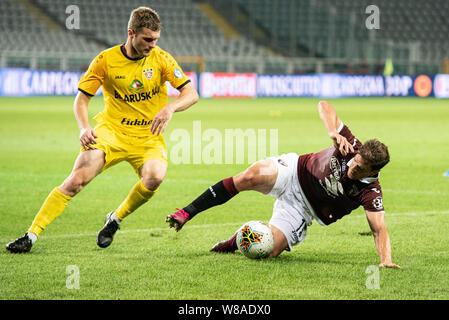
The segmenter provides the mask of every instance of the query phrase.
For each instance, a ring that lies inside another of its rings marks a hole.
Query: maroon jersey
[[[348,178],[347,174],[350,162],[356,154],[349,154],[345,157],[333,146],[316,153],[301,155],[298,162],[298,177],[301,188],[317,217],[326,225],[330,224],[350,213],[355,209],[362,205],[366,211],[383,212],[382,191],[379,183],[377,177],[371,177],[359,180],[352,180]],[[362,146],[362,142],[355,138],[347,126],[345,124],[339,133],[347,139],[353,146],[355,153]]]

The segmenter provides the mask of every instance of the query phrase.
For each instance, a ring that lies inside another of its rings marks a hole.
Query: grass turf
[[[381,173],[387,226],[391,239],[394,262],[402,266],[401,270],[383,269],[379,271],[379,289],[367,289],[367,267],[380,263],[362,208],[330,226],[323,227],[315,223],[309,228],[304,242],[276,259],[257,261],[247,259],[240,254],[223,255],[210,253],[209,249],[215,242],[229,237],[243,222],[256,219],[266,221],[270,219],[274,198],[255,193],[242,193],[226,204],[198,215],[178,233],[168,229],[163,219],[176,208],[186,205],[210,185],[245,169],[249,164],[169,164],[169,170],[157,196],[125,220],[111,247],[102,250],[96,246],[96,233],[102,227],[105,214],[119,205],[137,180],[132,168],[124,162],[102,173],[74,198],[64,212],[43,233],[29,254],[13,255],[4,250],[0,252],[0,296],[4,299],[263,299],[286,300],[319,299],[449,299],[449,267],[447,262],[449,218],[449,179],[442,176],[449,168],[448,126],[449,112],[447,100],[407,98],[355,98],[331,100],[341,118],[359,139],[378,138],[389,146],[392,161]],[[0,98],[0,216],[0,239],[3,245],[24,233],[51,189],[60,184],[69,174],[79,150],[78,130],[72,111],[73,97]],[[201,121],[202,132],[214,128],[223,135],[226,129],[278,129],[278,153],[295,152],[299,154],[319,151],[331,143],[316,111],[317,99],[268,99],[201,100],[188,111],[175,114],[165,135],[169,153],[180,143],[174,134],[176,129],[186,129],[193,136],[193,121]],[[76,266],[79,271],[79,289],[68,289],[67,284],[71,277],[70,266]],[[91,117],[103,108],[102,98],[93,98],[90,107]]]

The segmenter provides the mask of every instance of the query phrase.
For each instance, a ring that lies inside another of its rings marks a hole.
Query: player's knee
[[[274,247],[272,251],[268,257],[269,258],[275,258],[279,256],[285,249],[282,249]]]
[[[87,185],[88,181],[80,174],[73,174],[65,180],[61,187],[62,191],[66,194],[72,197],[77,194]]]
[[[256,190],[265,193],[270,191],[277,175],[277,168],[274,162],[270,160],[263,160],[255,163],[245,171],[241,174],[237,176],[238,183],[241,190]],[[269,190],[264,190],[268,187]]]
[[[164,177],[165,176],[159,175],[151,175],[153,176],[142,177],[142,182],[145,188],[149,190],[155,190],[162,184]]]
[[[256,187],[262,183],[262,180],[258,172],[252,168],[249,168],[242,176],[241,180],[241,184],[243,184],[247,188],[251,189]]]
[[[274,246],[272,251],[268,257],[269,258],[274,258],[280,255],[283,251],[287,250],[289,246],[288,243],[287,239],[281,230],[276,227],[272,225],[270,225],[270,229],[272,230],[273,234]]]
[[[156,190],[162,183],[165,177],[166,171],[166,165],[160,161],[150,160],[145,163],[140,169],[140,173],[142,182],[145,188],[149,190]]]

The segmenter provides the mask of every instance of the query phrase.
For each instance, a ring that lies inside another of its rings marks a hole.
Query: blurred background
[[[23,68],[33,70],[56,70],[82,72],[86,70],[92,58],[104,49],[125,42],[127,38],[127,24],[131,10],[140,6],[152,6],[160,15],[164,29],[158,45],[176,57],[184,71],[200,74],[204,72],[233,73],[255,73],[259,75],[282,75],[334,73],[360,75],[432,75],[449,73],[449,21],[446,16],[449,11],[449,0],[377,0],[373,1],[361,0],[193,0],[156,0],[150,1],[132,0],[0,0],[0,68]],[[79,15],[78,21],[72,21],[73,14]],[[370,9],[373,4],[377,8],[377,12]],[[442,83],[446,87],[449,80],[445,79]],[[375,28],[367,27],[377,24]]]
[[[383,73],[386,59],[392,59],[395,74],[449,73],[449,21],[446,16],[449,11],[449,1],[443,0],[378,0],[374,1],[356,0],[213,0],[205,1],[183,0],[155,0],[151,1],[133,0],[0,0],[0,67],[17,67],[84,71],[92,58],[101,50],[126,41],[129,14],[132,9],[142,5],[154,8],[160,15],[163,25],[163,32],[159,45],[177,57],[186,71],[237,72],[254,72],[268,74],[285,74],[330,72],[372,74]],[[367,29],[366,22],[370,15],[365,8],[374,3],[380,10],[379,29]],[[70,4],[79,7],[79,29],[68,29],[65,23],[71,12],[65,13]]]

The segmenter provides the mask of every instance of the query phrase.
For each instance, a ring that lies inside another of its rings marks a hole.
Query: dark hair
[[[146,7],[140,7],[135,9],[131,12],[130,17],[128,24],[128,29],[132,30],[137,34],[144,27],[148,28],[152,31],[161,31],[162,27],[158,13],[154,10],[150,8]]]
[[[360,156],[368,162],[370,163],[372,170],[379,170],[385,166],[390,160],[390,156],[388,151],[388,147],[384,144],[376,139],[372,139],[365,142],[359,150]]]

